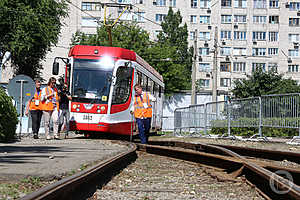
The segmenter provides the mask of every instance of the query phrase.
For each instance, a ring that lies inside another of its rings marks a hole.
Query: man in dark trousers
[[[60,88],[59,93],[60,99],[59,104],[59,108],[62,112],[60,116],[59,123],[60,121],[59,128],[59,132],[64,130],[65,129],[66,129],[65,136],[65,138],[67,138],[69,129],[69,101],[73,99],[72,98],[69,91],[68,90],[68,86],[67,84],[63,84],[63,87]]]
[[[152,107],[151,102],[155,102],[156,98],[148,92],[143,92],[142,88],[140,84],[136,84],[134,87],[135,91],[134,102],[134,106],[130,109],[130,113],[133,114],[136,119],[136,122],[138,126],[139,136],[142,144],[147,144],[148,140],[148,137],[151,125],[152,111]]]
[[[32,131],[34,140],[39,138],[38,136],[41,120],[43,113],[41,107],[41,83],[39,79],[35,80],[35,91],[34,95],[29,101],[27,104],[25,114],[28,115],[30,110],[30,113],[32,121]]]

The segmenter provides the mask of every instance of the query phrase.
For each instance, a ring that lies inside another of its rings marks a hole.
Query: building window
[[[199,48],[199,56],[204,56],[209,55],[209,48]]]
[[[211,6],[211,0],[200,0],[200,8],[210,8]]]
[[[156,14],[156,22],[162,22],[166,16],[166,14]]]
[[[234,40],[246,40],[246,31],[234,31]]]
[[[211,68],[210,63],[199,63],[199,72],[211,72]]]
[[[253,16],[253,23],[265,24],[266,22],[267,17],[265,16]]]
[[[231,48],[229,47],[222,47],[220,50],[220,52],[222,56],[226,56],[231,54]]]
[[[252,51],[252,55],[255,56],[265,56],[266,54],[266,48],[253,48]]]
[[[269,3],[269,7],[272,8],[279,8],[279,0],[270,0]]]
[[[199,39],[202,40],[206,40],[204,41],[210,40],[210,32],[199,32]]]
[[[156,5],[159,6],[166,6],[166,0],[156,0]]]
[[[234,47],[233,50],[233,55],[236,56],[246,56],[247,54],[247,49],[246,48],[242,48]]]
[[[299,42],[299,34],[288,34],[289,42]]]
[[[208,79],[199,79],[199,86],[202,87],[209,87],[209,84],[210,80]]]
[[[246,23],[247,16],[245,15],[234,15],[234,22],[237,23]]]
[[[264,63],[252,63],[252,72],[253,72],[258,69],[260,68],[265,72],[266,69],[265,68],[266,64]]]
[[[231,7],[232,5],[232,1],[230,0],[221,0],[221,6],[224,7]]]
[[[233,72],[245,72],[246,70],[246,63],[244,62],[234,62],[233,65]]]
[[[170,7],[176,7],[176,0],[171,0],[169,1]]]
[[[230,15],[221,15],[221,23],[231,23],[232,21],[232,16]]]
[[[191,40],[195,40],[196,34],[196,32],[194,31],[190,31],[190,38]]]
[[[191,15],[190,18],[190,22],[193,23],[197,23],[197,16],[195,15]]]
[[[229,62],[221,62],[220,65],[220,71],[223,72],[230,72],[231,70],[231,63]]]
[[[273,55],[278,55],[278,48],[268,48],[268,55],[272,56]]]
[[[86,11],[100,11],[101,9],[101,4],[96,2],[82,2],[81,6],[81,10]]]
[[[269,23],[272,24],[278,24],[279,22],[279,16],[269,16]]]
[[[262,32],[258,31],[257,32],[253,32],[253,35],[252,40],[266,40],[266,32]]]
[[[278,41],[278,32],[269,32],[269,40],[270,42],[277,41]]]
[[[259,9],[263,8],[267,8],[267,1],[265,0],[254,0],[253,3],[253,8]]]
[[[144,22],[145,20],[145,12],[135,12],[133,16],[133,20],[139,22]]]
[[[202,24],[210,24],[210,16],[200,16],[200,21],[198,21]]]
[[[298,28],[299,24],[299,18],[289,18],[289,26],[297,26]]]
[[[81,8],[82,10],[91,11],[92,9],[92,3],[90,2],[82,2],[82,7]]]
[[[288,52],[288,56],[293,57],[299,57],[299,50],[297,49],[289,49]]]
[[[288,65],[288,72],[299,72],[299,65]]]
[[[247,6],[247,0],[234,0],[234,8],[246,8]]]
[[[300,10],[300,2],[289,2],[289,10],[293,11],[297,11]]]
[[[231,79],[229,78],[220,78],[220,86],[223,87],[230,87],[231,85]]]
[[[277,72],[278,66],[278,64],[276,63],[269,63],[268,66],[268,71],[270,71]]]
[[[226,39],[231,40],[231,31],[221,31],[221,39]]]
[[[197,8],[197,1],[199,0],[191,0],[191,8]]]

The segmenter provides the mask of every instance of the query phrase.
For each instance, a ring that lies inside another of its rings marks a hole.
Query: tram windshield
[[[111,84],[114,65],[113,59],[109,62],[101,60],[81,59],[75,59],[74,62],[72,88],[72,93],[73,101],[77,102],[107,104],[108,102],[108,98]]]

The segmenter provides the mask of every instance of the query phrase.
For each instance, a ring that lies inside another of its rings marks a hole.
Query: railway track
[[[43,188],[22,198],[22,200],[51,199],[86,199],[94,193],[97,187],[106,183],[110,178],[136,159],[136,150],[143,151],[148,153],[171,157],[188,161],[195,162],[207,167],[220,169],[233,179],[243,175],[249,184],[255,186],[261,195],[266,199],[300,199],[300,188],[299,186],[300,168],[292,168],[275,165],[271,162],[258,160],[253,158],[256,154],[260,158],[275,160],[281,155],[286,159],[293,159],[300,154],[292,153],[288,153],[284,156],[285,152],[274,152],[261,150],[255,154],[255,149],[248,148],[243,152],[241,147],[238,154],[228,147],[205,144],[194,144],[181,142],[159,141],[155,141],[149,145],[133,144],[129,144],[131,148],[127,151],[93,167],[74,175],[61,180],[53,184]]]

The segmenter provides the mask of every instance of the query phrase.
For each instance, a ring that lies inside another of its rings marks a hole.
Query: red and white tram
[[[72,96],[72,100],[69,106],[70,114],[70,130],[79,133],[89,134],[93,133],[102,132],[125,135],[130,135],[133,127],[134,120],[130,112],[130,108],[133,104],[134,98],[134,91],[133,87],[136,83],[140,83],[144,90],[148,91],[156,97],[157,101],[153,103],[152,130],[160,130],[162,126],[162,110],[164,85],[162,76],[144,60],[133,51],[117,47],[76,45],[70,49],[68,59],[63,59],[66,64],[65,81],[69,86],[69,90]],[[53,66],[53,74],[58,75],[58,63],[55,58]]]

